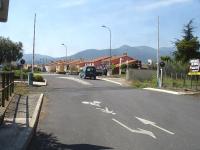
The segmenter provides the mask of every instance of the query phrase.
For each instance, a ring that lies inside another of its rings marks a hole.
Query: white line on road
[[[142,129],[138,128],[138,130],[134,130],[130,128],[124,124],[117,120],[113,118],[112,120],[115,122],[129,131],[133,133],[135,133],[147,135],[155,139],[157,139],[155,135],[154,136],[154,132],[153,134],[151,131],[149,131]]]
[[[172,132],[163,128],[158,126],[157,124],[156,126],[156,123],[148,120],[137,117],[134,117],[143,123],[144,124],[153,126],[167,133],[174,135],[175,133]]]
[[[71,77],[56,77],[58,78],[70,80],[80,83],[84,85],[93,85],[90,83],[77,78]]]

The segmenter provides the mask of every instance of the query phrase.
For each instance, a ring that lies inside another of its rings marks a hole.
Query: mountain
[[[123,55],[123,53],[127,53],[129,56],[142,61],[143,62],[147,62],[148,59],[156,60],[156,59],[157,50],[151,47],[145,46],[141,46],[133,47],[126,45],[124,45],[120,47],[115,49],[112,49],[112,55]],[[110,50],[108,49],[99,50],[95,49],[88,49],[77,53],[73,55],[68,57],[68,59],[78,59],[82,58],[86,60],[90,60],[98,57],[105,56],[109,56],[110,52]],[[65,57],[55,58],[45,55],[36,54],[35,57],[35,63],[40,63],[40,64],[44,62],[44,63],[48,62],[63,59],[64,61]],[[160,56],[171,56],[173,51],[173,48],[167,47],[161,47],[160,50]],[[26,63],[32,63],[32,54],[24,54],[24,57],[23,57],[26,61]]]
[[[50,56],[45,55],[35,54],[35,64],[40,64],[47,63],[51,61],[55,61],[53,60],[57,59]],[[31,64],[32,62],[32,54],[24,54],[23,57],[24,60],[25,58],[26,64]]]
[[[116,49],[112,49],[112,55],[123,55],[121,54],[126,53],[130,56],[136,59],[138,59],[144,62],[147,62],[148,59],[156,60],[157,52],[157,50],[153,48],[146,46],[141,46],[133,47],[126,45],[124,45]],[[83,58],[86,59],[91,59],[102,56],[109,56],[109,51],[111,50],[105,49],[103,50],[89,49],[77,53],[71,56],[70,57],[70,58],[75,59]],[[161,48],[160,49],[160,56],[171,56],[173,51],[173,48],[167,47],[163,47]]]

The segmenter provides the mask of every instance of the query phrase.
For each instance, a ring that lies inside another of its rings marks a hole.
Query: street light
[[[111,48],[112,50],[111,44],[111,40],[112,36],[111,29],[108,27],[104,25],[100,26],[107,29],[108,29],[108,30],[110,34],[110,59],[109,66],[109,70],[111,70],[111,64],[112,66],[111,61]],[[110,71],[110,75],[111,73],[113,71]]]
[[[64,44],[60,44],[63,45],[66,49],[66,72],[67,70],[67,46]]]
[[[60,44],[63,45],[66,49],[66,63],[67,61],[67,46],[64,44]]]

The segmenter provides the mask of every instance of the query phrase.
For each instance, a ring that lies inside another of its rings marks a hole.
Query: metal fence
[[[165,87],[176,88],[180,88],[196,90],[200,90],[200,76],[195,75],[191,75],[193,76],[187,74],[181,73],[168,73],[164,72],[163,77],[163,86]]]
[[[5,102],[7,99],[7,102],[12,95],[14,91],[14,73],[12,72],[0,72],[0,106],[5,107]]]

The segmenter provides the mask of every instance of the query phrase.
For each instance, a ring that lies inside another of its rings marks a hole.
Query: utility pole
[[[35,57],[35,34],[36,20],[36,15],[35,13],[34,22],[34,29],[33,42],[33,50],[32,63],[32,73],[34,73],[34,63],[35,59],[34,61]]]
[[[104,28],[105,28],[109,31],[110,37],[110,54],[109,67],[109,75],[113,74],[112,73],[112,59],[111,61],[112,57],[112,51],[111,53],[112,49],[112,33],[111,28],[108,27],[104,25],[100,26]]]
[[[157,84],[159,87],[159,81],[160,83],[159,78],[159,56],[160,46],[160,42],[159,44],[160,40],[160,30],[159,32],[160,28],[159,15],[158,17],[158,42],[157,55]]]

